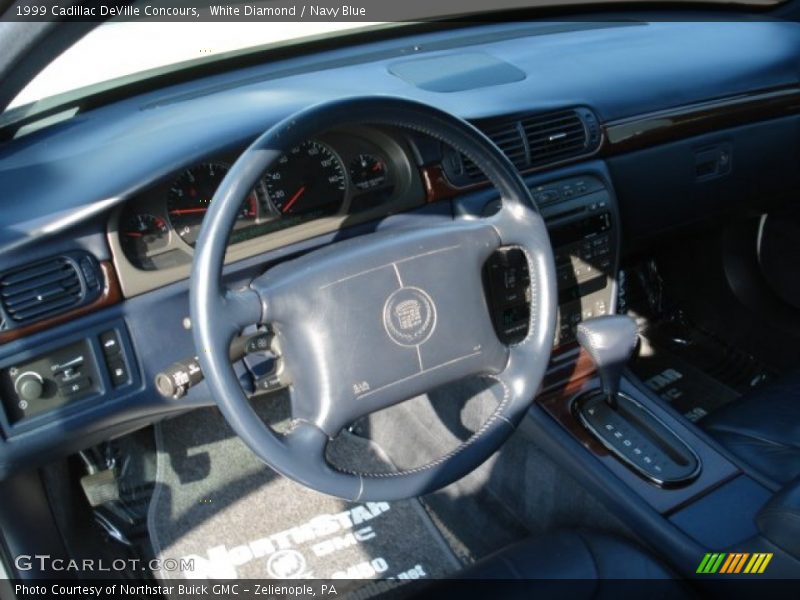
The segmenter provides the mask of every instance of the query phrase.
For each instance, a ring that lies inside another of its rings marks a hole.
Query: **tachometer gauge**
[[[183,172],[170,188],[167,203],[167,208],[170,221],[177,233],[187,244],[194,246],[198,237],[203,218],[218,187],[228,170],[227,166],[221,163],[209,162],[190,168]],[[246,200],[241,209],[236,228],[255,220],[258,213],[258,199],[255,190]]]
[[[132,256],[148,254],[166,247],[169,242],[170,231],[164,219],[150,214],[138,213],[139,214],[124,215],[120,223],[119,232],[121,244],[126,248],[126,253]]]
[[[314,141],[306,141],[292,149],[278,160],[274,169],[266,174],[264,179],[268,195],[277,212],[286,216],[297,216],[301,215],[305,218],[313,218],[336,213],[344,202],[346,179],[343,165],[337,156],[324,144]]]
[[[387,167],[385,162],[376,156],[369,154],[361,154],[352,160],[349,166],[350,176],[354,185],[357,189],[362,191],[369,190],[379,187],[385,184],[387,180]]]
[[[167,208],[171,224],[178,234],[187,243],[193,246],[196,241],[204,216],[207,211],[214,193],[225,175],[227,167],[218,163],[205,163],[184,171],[170,188],[167,203]]]

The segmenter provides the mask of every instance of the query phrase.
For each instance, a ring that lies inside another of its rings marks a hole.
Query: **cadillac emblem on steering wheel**
[[[436,326],[436,310],[434,302],[426,292],[416,287],[404,287],[393,292],[385,302],[383,310],[383,320],[385,328],[389,336],[395,343],[405,346],[417,346],[428,340]]]

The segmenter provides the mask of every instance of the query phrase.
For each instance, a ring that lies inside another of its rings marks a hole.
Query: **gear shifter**
[[[622,315],[609,315],[590,319],[580,323],[577,328],[577,339],[580,344],[588,353],[596,366],[601,380],[602,388],[606,400],[612,408],[616,407],[622,373],[636,346],[638,327],[632,318]]]
[[[622,373],[636,346],[637,339],[637,325],[633,319],[620,315],[610,315],[584,321],[577,326],[577,339],[596,365],[600,380],[600,386],[591,386],[575,398],[572,407],[573,412],[585,428],[612,453],[630,468],[650,482],[661,487],[678,487],[692,481],[700,472],[700,459],[686,443],[647,407],[648,397],[636,393],[634,386],[629,386],[624,393],[620,391]]]

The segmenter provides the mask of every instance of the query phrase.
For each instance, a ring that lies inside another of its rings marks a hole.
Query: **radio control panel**
[[[551,189],[561,192],[556,200],[548,201],[541,209],[550,235],[556,265],[559,305],[557,326],[554,344],[560,346],[574,342],[577,324],[582,321],[597,316],[608,314],[613,310],[615,272],[618,259],[618,231],[611,192],[599,178],[588,176],[555,182],[541,188],[539,194]]]

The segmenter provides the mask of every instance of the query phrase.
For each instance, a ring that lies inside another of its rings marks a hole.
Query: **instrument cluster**
[[[373,218],[408,208],[400,198],[409,186],[411,163],[408,152],[401,142],[381,132],[369,132],[332,134],[305,141],[284,154],[263,176],[242,205],[228,244],[238,244],[306,223],[326,219],[342,221],[355,215]],[[216,191],[235,159],[235,155],[210,160],[189,167],[142,195],[129,201],[118,216],[116,229],[119,245],[130,264],[141,270],[159,270],[190,262],[193,249],[197,241],[204,217]]]

